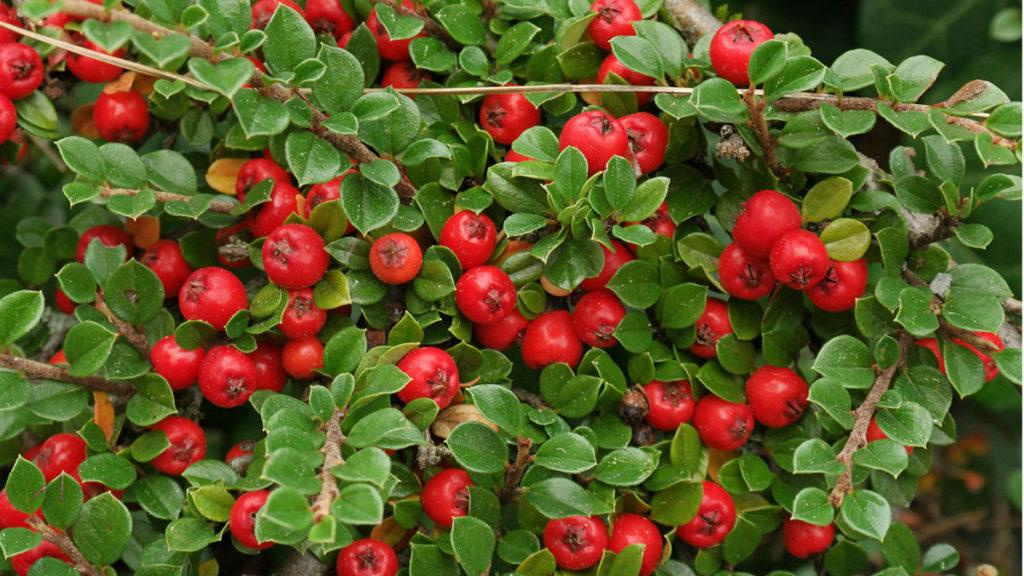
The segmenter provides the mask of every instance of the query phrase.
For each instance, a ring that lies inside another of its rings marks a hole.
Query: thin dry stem
[[[43,540],[55,545],[68,557],[79,574],[87,576],[103,576],[103,572],[94,567],[85,557],[66,533],[54,529],[41,519],[35,516],[29,516],[26,521],[30,528],[40,533]]]
[[[103,186],[100,192],[100,197],[109,198],[115,196],[136,196],[141,191],[133,189],[115,188],[107,186]],[[163,203],[175,201],[188,202],[195,197],[180,194],[158,191],[154,191],[156,201]],[[235,204],[214,200],[208,206],[207,211],[216,213],[231,214],[236,205]]]
[[[345,411],[336,407],[332,415],[324,425],[325,441],[322,450],[324,457],[324,462],[319,475],[322,485],[321,491],[313,502],[312,509],[314,522],[318,522],[331,513],[331,505],[340,494],[337,482],[331,471],[344,463],[341,453],[341,446],[345,441],[345,437],[341,429],[341,421],[345,416]]]
[[[142,358],[148,358],[150,350],[148,340],[144,332],[135,327],[116,316],[106,303],[104,298],[101,293],[98,293],[94,302],[95,307],[112,323],[121,335],[139,352]]]
[[[22,372],[29,380],[50,380],[64,382],[79,385],[89,389],[102,391],[121,396],[130,397],[135,393],[134,387],[126,383],[93,376],[81,377],[71,375],[66,367],[44,363],[6,353],[0,353],[0,367]]]
[[[534,457],[529,453],[532,446],[532,441],[530,438],[520,437],[517,440],[517,449],[515,461],[511,463],[506,463],[505,483],[501,495],[501,501],[506,502],[515,498],[519,491],[519,486],[527,468]]]

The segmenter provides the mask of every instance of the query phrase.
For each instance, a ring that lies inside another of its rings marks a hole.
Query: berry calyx
[[[710,481],[703,481],[703,493],[697,514],[690,522],[679,527],[676,533],[681,540],[694,547],[702,549],[713,547],[722,541],[734,527],[736,519],[736,511],[734,503],[728,492],[720,486]]]
[[[13,100],[18,100],[27,96],[36,90],[43,83],[44,66],[41,58],[36,50],[25,44],[13,42],[0,45],[0,93]]]
[[[795,203],[783,194],[774,190],[761,190],[742,203],[732,233],[734,241],[751,257],[768,261],[774,243],[786,233],[801,228],[802,217]]]
[[[633,27],[633,22],[641,20],[643,16],[639,8],[634,0],[595,0],[591,6],[591,11],[596,12],[597,16],[588,24],[588,30],[593,42],[606,51],[611,51],[611,39],[617,36],[629,36],[637,34]]]
[[[454,518],[464,516],[468,513],[469,499],[469,487],[474,485],[467,472],[461,469],[445,469],[432,476],[423,487],[421,502],[425,513],[433,522],[444,528],[451,528]]]
[[[85,254],[89,245],[93,239],[98,239],[105,247],[114,247],[120,245],[125,247],[126,251],[125,260],[130,259],[134,248],[134,242],[132,237],[128,233],[121,229],[110,225],[100,225],[89,228],[81,235],[76,246],[76,258],[78,262],[84,262]]]
[[[850,262],[843,262],[831,260],[824,278],[817,284],[806,290],[807,297],[817,308],[831,312],[843,312],[853,308],[857,299],[864,294],[868,279],[868,268],[865,259],[860,259]]]
[[[208,323],[218,330],[222,330],[234,314],[247,308],[248,303],[244,285],[235,275],[223,269],[214,267],[205,267],[196,270],[188,276],[178,295],[179,307],[186,320],[200,320]]]
[[[283,366],[281,346],[267,339],[257,341],[256,349],[248,354],[253,364],[256,376],[256,390],[270,390],[274,392],[280,392],[287,382],[288,375]]]
[[[609,543],[608,530],[603,521],[599,517],[578,515],[549,520],[543,531],[543,541],[546,548],[552,553],[559,568],[575,571],[590,568],[598,563]]]
[[[173,240],[162,239],[157,241],[147,249],[140,258],[140,262],[152,270],[159,279],[163,287],[165,298],[173,297],[177,295],[193,270],[184,258],[179,243]]]
[[[353,542],[341,550],[336,562],[336,576],[395,576],[399,568],[397,556],[392,547],[381,541],[370,538],[365,538]]]
[[[572,312],[573,326],[577,336],[586,344],[600,348],[608,348],[616,345],[618,341],[613,334],[627,313],[617,296],[608,290],[604,289],[586,293],[577,303]]]
[[[732,296],[745,300],[756,300],[770,294],[774,289],[777,283],[767,261],[752,256],[737,243],[734,242],[725,247],[719,257],[718,264],[719,277],[724,288]]]
[[[661,559],[663,547],[662,535],[655,524],[645,517],[638,514],[623,514],[618,516],[612,521],[610,537],[607,548],[614,553],[619,553],[629,546],[638,544],[644,546],[639,576],[649,576],[654,573]]]
[[[632,70],[625,65],[613,54],[608,54],[602,62],[599,68],[597,79],[598,83],[605,84],[608,78],[612,74],[625,81],[628,85],[637,86],[651,86],[655,84],[655,79]],[[645,105],[652,97],[652,93],[647,93],[639,92],[635,94],[637,105],[641,107]]]
[[[317,337],[313,336],[290,340],[283,346],[281,355],[283,368],[291,377],[301,380],[309,379],[315,376],[317,370],[323,367],[323,359],[324,347]]]
[[[531,369],[539,369],[555,363],[564,363],[574,368],[578,363],[582,355],[582,343],[574,329],[570,313],[564,310],[554,310],[545,313],[531,321],[525,331],[521,347],[523,361]]]
[[[685,380],[666,382],[654,380],[642,387],[648,404],[647,422],[659,430],[671,432],[676,430],[681,424],[689,422],[693,415],[695,407],[690,382]]]
[[[246,195],[251,188],[266,180],[270,180],[275,183],[279,181],[287,183],[291,182],[290,176],[286,170],[271,159],[267,158],[253,158],[242,164],[236,176],[235,187],[237,197],[239,201],[244,201]]]
[[[397,232],[385,235],[375,241],[370,248],[369,259],[371,270],[376,277],[386,284],[395,285],[403,284],[413,279],[418,274],[422,264],[422,252],[417,242],[408,234]]]
[[[718,76],[727,80],[738,86],[743,87],[749,84],[748,68],[751,55],[758,46],[768,40],[775,38],[773,32],[766,26],[760,22],[748,20],[734,20],[723,25],[717,30],[712,38],[709,48],[709,54],[712,66]]]
[[[141,140],[146,134],[149,128],[150,118],[147,99],[133,89],[125,91],[109,93],[105,91],[100,94],[93,107],[93,121],[101,137],[110,142],[132,143]]]
[[[395,366],[410,377],[410,381],[396,394],[403,403],[408,403],[418,398],[431,398],[441,410],[448,406],[458,391],[459,385],[459,377],[458,368],[454,360],[447,352],[435,347],[422,347],[409,351]]]
[[[717,357],[716,346],[719,339],[733,331],[726,302],[709,296],[706,301],[705,309],[695,324],[696,340],[689,350],[696,356],[707,359]]]
[[[584,280],[580,284],[580,288],[586,291],[591,291],[604,288],[608,282],[622,266],[629,262],[634,260],[634,256],[625,245],[616,240],[612,240],[612,251],[603,245],[601,246],[604,257],[602,268],[598,275]]]
[[[245,493],[238,497],[232,506],[229,517],[229,527],[233,537],[244,547],[256,550],[263,550],[271,547],[275,544],[271,541],[261,542],[257,539],[255,532],[255,519],[256,515],[266,502],[270,494],[268,490],[259,490]]]
[[[200,367],[205,356],[205,351],[201,348],[189,350],[179,347],[173,334],[161,338],[153,347],[150,352],[150,360],[153,371],[163,377],[174,391],[187,389],[198,382]]]
[[[783,523],[783,537],[785,546],[788,553],[797,558],[804,558],[824,552],[831,546],[835,536],[835,528],[833,524],[822,526],[812,524],[798,520],[788,519]]]
[[[151,429],[161,431],[165,433],[171,445],[149,463],[161,473],[173,476],[179,476],[193,463],[203,459],[206,452],[207,444],[204,431],[196,422],[180,416],[169,416],[151,427]]]
[[[563,150],[570,146],[578,148],[588,162],[588,175],[593,175],[603,170],[611,158],[617,155],[628,159],[630,154],[628,134],[620,122],[608,113],[601,110],[589,110],[579,113],[569,119],[563,127],[559,137],[559,149]]]
[[[823,280],[828,270],[829,256],[824,244],[818,236],[806,230],[798,229],[784,234],[773,246],[769,263],[776,280],[796,290],[803,290],[817,284]]]
[[[528,129],[539,124],[540,120],[540,112],[523,94],[513,93],[505,94],[492,94],[485,97],[482,102],[479,114],[479,121],[481,126],[493,139],[498,144],[509,145]]]
[[[326,33],[338,38],[352,31],[354,24],[353,20],[337,0],[307,0],[303,16],[316,33]]]
[[[326,311],[316,306],[312,289],[304,288],[289,292],[289,301],[278,327],[284,335],[292,339],[316,335],[325,324],[327,316]]]
[[[692,421],[703,443],[716,450],[727,451],[737,450],[747,442],[754,428],[754,418],[753,411],[749,405],[730,402],[712,394],[705,394],[696,404]]]
[[[497,234],[495,226],[492,220],[484,214],[477,214],[468,210],[463,210],[450,217],[443,226],[439,238],[440,244],[452,250],[465,270],[484,264],[492,257],[497,241]]]
[[[231,346],[221,345],[212,348],[207,352],[200,367],[199,376],[199,386],[205,398],[217,407],[232,408],[244,404],[256,389],[256,372],[251,360],[246,354]]]
[[[745,386],[748,402],[758,423],[771,428],[781,428],[797,422],[803,414],[807,406],[809,388],[806,382],[794,371],[788,368],[765,365],[759,368],[750,375]]]
[[[529,322],[519,311],[518,308],[513,308],[509,314],[499,321],[485,325],[474,325],[474,336],[478,343],[488,348],[501,351],[506,350],[521,340]]]
[[[463,274],[456,283],[455,299],[459,311],[473,323],[483,325],[494,323],[504,318],[516,307],[516,290],[510,276],[498,267],[485,265],[473,268]]]
[[[309,287],[318,282],[325,274],[329,264],[329,257],[325,249],[325,244],[322,237],[310,227],[302,224],[285,224],[278,227],[268,235],[262,247],[263,263],[268,279],[281,287],[292,290]]]
[[[668,127],[655,115],[645,112],[638,112],[619,118],[620,122],[626,131],[631,152],[642,174],[648,174],[660,168],[664,162],[669,139]],[[664,216],[667,218],[667,205],[663,203],[659,210],[664,209]],[[666,235],[658,230],[651,228],[656,233]],[[672,234],[676,226],[672,223]],[[672,219],[666,219],[670,224]]]

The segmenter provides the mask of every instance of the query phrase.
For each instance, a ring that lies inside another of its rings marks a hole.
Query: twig
[[[398,0],[369,0],[373,4],[384,4],[389,6],[395,10],[398,14],[414,17],[420,20],[424,23],[424,31],[429,35],[439,39],[449,47],[458,50],[462,49],[462,45],[455,40],[448,32],[445,28],[428,16],[414,9],[410,9]]]
[[[694,0],[665,0],[663,7],[675,19],[675,26],[691,46],[701,37],[714,32],[721,24],[715,16]]]
[[[26,521],[30,528],[40,533],[44,540],[56,546],[70,559],[78,573],[87,576],[103,576],[103,572],[94,567],[75,545],[68,535],[51,527],[41,519],[35,516],[29,516]]]
[[[65,367],[48,364],[21,357],[15,356],[9,353],[0,353],[0,367],[22,372],[27,378],[35,380],[43,379],[64,382],[79,385],[89,389],[98,390],[126,397],[130,397],[135,393],[135,389],[129,383],[108,380],[104,378],[92,376],[84,377],[72,376]]]
[[[1014,298],[1011,298],[1003,301],[1002,305],[1006,313],[1011,314],[1018,316],[1022,316],[1024,305],[1022,305],[1022,301]]]
[[[144,333],[134,326],[126,322],[115,315],[106,303],[102,293],[97,293],[94,303],[95,307],[114,325],[117,330],[140,354],[144,359],[148,358],[150,350],[148,339]]]
[[[158,39],[174,34],[178,34],[187,37],[191,43],[191,54],[209,59],[215,56],[213,46],[191,35],[186,31],[177,31],[162,26],[126,10],[106,10],[103,4],[95,4],[86,0],[64,0],[62,12],[72,15],[100,20],[126,22],[136,29],[148,33]]]
[[[341,446],[345,441],[345,437],[341,429],[341,421],[345,416],[346,411],[336,408],[332,415],[324,425],[325,441],[322,450],[324,457],[324,462],[319,475],[322,485],[321,491],[313,502],[312,509],[314,522],[318,522],[331,513],[331,504],[340,494],[336,480],[331,471],[344,463],[341,453]]]
[[[788,174],[788,170],[782,166],[777,157],[776,152],[777,141],[771,133],[764,115],[764,110],[767,104],[765,100],[756,97],[755,90],[748,90],[743,97],[750,115],[750,125],[757,137],[763,151],[765,161],[773,174],[777,176],[784,176]]]
[[[517,440],[517,449],[515,461],[511,463],[506,462],[506,468],[505,481],[501,496],[501,501],[506,502],[511,500],[519,493],[519,485],[528,466],[533,459],[530,450],[532,446],[532,439],[520,436]]]
[[[296,550],[291,552],[290,559],[276,572],[280,576],[321,576],[328,572],[329,567],[325,565],[309,552],[304,553]]]
[[[112,188],[108,186],[103,186],[100,191],[100,196],[104,198],[109,198],[115,196],[134,196],[139,194],[140,190],[120,188]],[[188,202],[194,198],[193,196],[159,191],[154,191],[156,201],[163,203],[175,201]],[[210,212],[228,214],[232,212],[237,205],[232,203],[213,200],[206,209]]]
[[[539,395],[529,391],[517,388],[512,389],[512,390],[518,400],[527,404],[538,410],[542,409],[549,408],[544,401]]]

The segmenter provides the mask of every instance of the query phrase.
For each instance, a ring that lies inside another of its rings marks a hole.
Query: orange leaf
[[[393,547],[403,540],[407,532],[405,528],[398,524],[394,517],[389,517],[384,519],[382,523],[371,530],[371,538],[381,541]]]
[[[99,139],[100,135],[93,121],[93,102],[79,107],[74,110],[71,115],[72,129],[74,133],[88,139]]]
[[[208,185],[215,190],[224,194],[236,195],[236,183],[237,175],[241,167],[249,159],[245,158],[220,158],[212,163],[205,174],[205,178]]]
[[[115,414],[114,407],[110,401],[107,393],[100,391],[93,391],[94,403],[94,422],[103,432],[108,441],[112,439],[115,419]]]
[[[139,248],[146,250],[160,239],[161,228],[160,221],[157,217],[149,216],[145,215],[133,220],[129,219],[124,223],[124,228],[133,238],[134,245]]]
[[[124,92],[131,90],[135,82],[136,76],[135,72],[131,71],[127,71],[115,80],[108,83],[103,87],[103,92],[109,94]]]

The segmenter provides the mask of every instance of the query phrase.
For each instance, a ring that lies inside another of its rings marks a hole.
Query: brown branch
[[[527,404],[538,410],[545,409],[551,409],[538,394],[525,390],[517,388],[511,389],[519,401]]]
[[[109,198],[115,196],[133,196],[138,195],[140,191],[135,189],[113,188],[107,186],[103,186],[100,191],[100,196],[104,198]],[[188,202],[194,198],[194,196],[158,191],[154,191],[156,201],[163,203],[175,201]],[[217,213],[230,214],[236,206],[236,204],[213,200],[206,210]]]
[[[462,45],[453,38],[444,27],[439,24],[430,17],[415,9],[411,9],[398,0],[369,0],[373,4],[384,4],[389,6],[395,10],[399,15],[410,16],[419,19],[424,23],[424,30],[427,34],[436,38],[443,42],[450,48],[457,50],[461,49]]]
[[[533,457],[530,453],[532,442],[531,438],[522,437],[517,438],[517,449],[515,461],[511,463],[506,462],[506,469],[505,480],[501,495],[501,502],[507,502],[515,498],[518,494],[520,484],[528,466],[532,462]]]
[[[104,378],[93,376],[84,377],[72,376],[65,367],[40,362],[6,353],[0,353],[0,367],[22,372],[26,377],[32,380],[44,379],[69,383],[78,385],[88,388],[126,397],[132,396],[135,392],[135,388],[128,383],[108,380]]]
[[[325,441],[322,450],[324,457],[324,462],[319,475],[322,485],[321,491],[313,502],[312,509],[314,522],[318,522],[325,517],[330,515],[332,503],[340,494],[337,482],[331,471],[344,463],[341,453],[341,446],[345,441],[345,437],[341,429],[341,421],[345,416],[346,411],[336,408],[332,415],[324,425]]]
[[[853,460],[855,452],[867,444],[866,432],[875,413],[878,402],[889,387],[895,375],[905,365],[907,352],[914,340],[910,334],[902,332],[899,337],[899,353],[896,362],[891,366],[879,371],[876,367],[877,375],[875,381],[861,405],[853,411],[855,421],[849,437],[843,448],[836,458],[844,466],[844,470],[837,478],[829,500],[835,508],[839,508],[845,497],[853,490],[852,475],[854,465]]]
[[[425,442],[419,445],[417,450],[416,463],[418,470],[424,470],[430,467],[438,465],[444,458],[450,457],[452,453],[450,449],[447,445],[434,443],[429,430],[424,430],[424,436]]]
[[[690,45],[694,45],[700,37],[713,33],[721,24],[718,19],[695,0],[665,0],[663,7],[672,17],[675,21],[675,27],[679,30]]]
[[[748,109],[750,116],[749,124],[757,137],[763,151],[765,161],[773,174],[780,177],[787,176],[788,170],[779,163],[776,153],[777,141],[770,131],[764,112],[767,102],[757,97],[754,90],[748,90],[744,95],[744,101]]]
[[[1003,308],[1006,313],[1018,316],[1022,316],[1024,313],[1022,302],[1021,300],[1013,298],[1005,300],[1002,304]]]
[[[112,311],[106,303],[101,293],[97,293],[94,303],[95,307],[113,324],[121,336],[125,338],[140,354],[143,359],[149,358],[150,349],[148,339],[143,331],[119,318]]]
[[[157,24],[126,10],[106,10],[103,4],[95,4],[86,0],[64,0],[62,12],[71,15],[105,21],[126,22],[136,29],[148,33],[158,39],[174,34],[178,34],[187,37],[191,43],[190,51],[192,55],[213,59],[215,55],[213,46],[190,34],[185,30],[173,30]]]
[[[75,545],[67,534],[53,528],[36,516],[29,516],[26,521],[30,528],[40,533],[44,540],[58,547],[71,561],[78,573],[87,576],[103,576],[103,572],[94,567]]]

